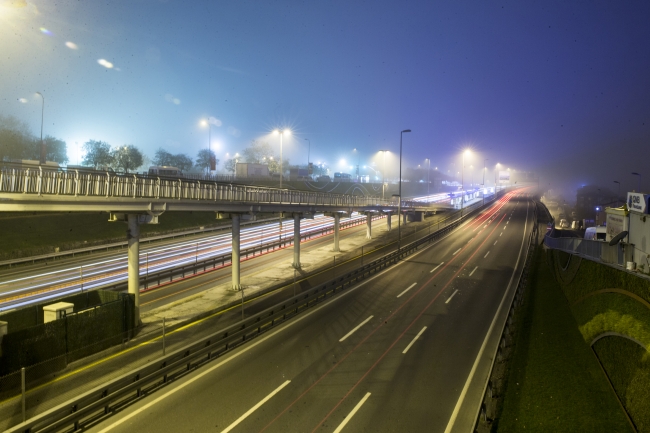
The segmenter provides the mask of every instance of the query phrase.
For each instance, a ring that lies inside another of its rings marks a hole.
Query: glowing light
[[[102,66],[103,66],[108,69],[114,68],[113,67],[114,65],[110,62],[104,59],[100,59],[96,62]]]
[[[25,98],[19,98],[18,101],[24,104],[28,102],[29,101]]]
[[[466,149],[464,152],[464,154],[468,156],[471,155],[471,151],[470,149]]]
[[[46,35],[51,36],[53,35],[52,32],[47,29],[43,27],[42,27],[38,30],[42,31],[40,32]]]
[[[78,46],[74,43],[70,41],[67,41],[65,44],[69,49],[76,50],[78,49]]]

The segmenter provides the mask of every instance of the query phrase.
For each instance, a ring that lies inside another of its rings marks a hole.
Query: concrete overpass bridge
[[[136,313],[139,306],[139,225],[144,224],[156,224],[163,213],[177,211],[214,211],[217,218],[230,218],[232,222],[232,288],[240,291],[240,220],[252,220],[261,215],[277,215],[294,218],[294,239],[300,239],[300,219],[313,217],[314,213],[323,213],[334,218],[334,251],[338,251],[340,217],[355,212],[366,214],[367,238],[372,236],[372,216],[379,214],[399,214],[398,223],[409,214],[417,218],[425,214],[453,208],[451,203],[431,203],[411,201],[401,201],[397,198],[386,200],[376,197],[307,191],[301,191],[181,178],[167,178],[93,171],[89,172],[74,170],[64,171],[39,168],[4,168],[0,170],[0,212],[69,211],[81,212],[104,211],[109,213],[109,221],[127,222],[128,256],[128,291],[135,296]],[[300,243],[295,241],[293,267],[300,268]],[[391,218],[387,218],[389,231]]]

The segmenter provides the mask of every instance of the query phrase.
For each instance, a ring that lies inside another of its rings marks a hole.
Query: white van
[[[596,226],[587,228],[585,232],[584,239],[591,240],[606,241],[606,226]]]

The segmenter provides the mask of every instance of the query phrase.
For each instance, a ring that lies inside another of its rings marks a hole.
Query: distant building
[[[614,193],[605,188],[600,188],[594,185],[587,185],[578,189],[576,195],[576,218],[579,220],[587,219],[588,220],[594,220],[598,219],[597,223],[604,221],[605,216],[604,211],[605,207],[616,207],[618,202]]]

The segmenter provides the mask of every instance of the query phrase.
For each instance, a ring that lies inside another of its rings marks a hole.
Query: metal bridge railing
[[[549,236],[545,236],[544,241],[544,245],[549,248],[559,250],[593,260],[621,266],[625,266],[627,262],[633,261],[633,248],[621,244],[610,246],[607,242],[580,238],[553,238]]]
[[[381,198],[310,191],[299,191],[266,187],[242,185],[213,181],[179,178],[156,178],[134,174],[90,173],[76,170],[62,171],[39,168],[9,168],[5,167],[0,170],[0,193],[11,193],[43,195],[136,198],[184,200],[221,201],[265,203],[274,203],[339,206],[397,206],[396,200],[386,200]],[[426,203],[408,202],[404,207],[429,205]]]

